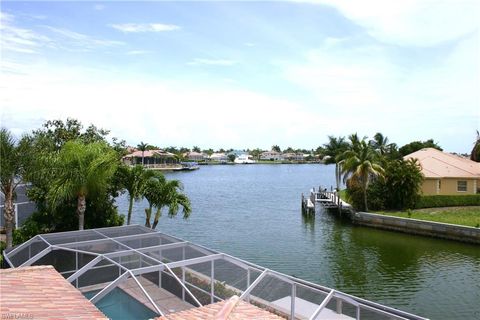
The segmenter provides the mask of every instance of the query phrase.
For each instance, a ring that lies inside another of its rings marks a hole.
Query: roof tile
[[[19,318],[48,320],[59,319],[109,319],[91,303],[75,288],[68,282],[51,266],[34,266],[0,270],[0,293],[1,297],[0,308],[0,314],[2,318],[9,319],[21,319]]]

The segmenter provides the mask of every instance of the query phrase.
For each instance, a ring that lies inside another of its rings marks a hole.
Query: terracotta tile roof
[[[204,320],[206,319],[219,320],[286,320],[281,317],[243,301],[234,301],[233,303],[229,300],[224,301],[204,306],[170,314],[156,319],[159,320]]]
[[[109,319],[101,312],[91,303],[75,288],[69,283],[51,266],[35,266],[10,269],[0,270],[0,314],[3,319],[105,319]]]
[[[146,158],[157,156],[162,157],[172,157],[175,155],[173,154],[160,149],[156,150],[147,150],[143,152],[143,157]],[[137,150],[125,156],[124,158],[138,157],[141,158],[142,156],[142,151]]]
[[[422,172],[426,178],[480,178],[480,163],[475,162],[455,155],[443,152],[433,148],[425,148],[405,156],[404,159],[415,158],[418,160],[422,168]]]

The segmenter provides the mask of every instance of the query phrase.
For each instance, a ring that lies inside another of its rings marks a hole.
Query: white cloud
[[[225,59],[210,59],[196,58],[192,61],[187,63],[189,65],[194,65],[194,66],[198,65],[202,65],[221,66],[232,66],[238,64],[238,61],[231,60]]]
[[[179,26],[171,24],[153,23],[125,23],[123,24],[111,24],[110,26],[115,29],[119,30],[126,33],[152,32],[161,32],[179,30],[180,28]]]
[[[334,115],[335,120],[341,130],[345,135],[346,122],[350,123],[350,131],[357,131],[371,136],[370,130],[377,130],[389,135],[391,139],[399,143],[407,143],[413,140],[433,138],[440,141],[444,147],[453,151],[466,151],[459,141],[469,141],[469,137],[480,124],[480,98],[478,89],[480,85],[480,64],[478,60],[479,44],[474,36],[462,40],[445,59],[439,62],[409,67],[394,61],[384,47],[379,45],[358,45],[347,49],[342,45],[349,40],[344,38],[339,45],[326,41],[324,47],[308,52],[303,63],[282,64],[285,79],[307,90],[311,94],[317,105],[325,109],[326,114]]]
[[[99,47],[105,47],[123,45],[124,43],[120,41],[102,39],[98,39],[94,37],[63,28],[58,28],[45,25],[40,27],[51,32],[47,35],[40,33],[40,29],[33,30],[19,27],[15,24],[15,16],[1,11],[0,20],[1,18],[0,29],[1,33],[0,42],[1,50],[5,52],[14,52],[30,54],[37,54],[41,48],[46,48],[70,50],[77,50],[86,51],[93,50]]]
[[[308,2],[329,5],[339,10],[345,17],[366,28],[369,34],[382,41],[389,43],[405,45],[431,46],[479,31],[480,26],[480,2],[473,0],[458,1],[454,0],[413,0],[391,1],[369,0],[360,1],[352,0],[341,1],[331,0],[300,0],[300,2]]]
[[[93,7],[93,9],[97,11],[101,11],[105,9],[106,7],[105,5],[101,4],[95,4]]]
[[[62,39],[57,39],[58,46],[63,48],[76,47],[81,48],[86,50],[90,50],[99,47],[104,47],[113,46],[124,45],[124,42],[112,40],[100,39],[95,38],[91,36],[76,32],[71,30],[49,26],[43,26],[61,38]]]
[[[37,52],[40,47],[51,44],[52,40],[45,36],[31,30],[17,27],[14,23],[16,18],[12,15],[4,12],[0,12],[0,32],[1,30],[0,44],[1,50],[6,52],[11,51],[21,53],[33,54]]]
[[[152,53],[152,51],[148,50],[131,50],[126,53],[128,55],[142,55]]]
[[[6,86],[0,99],[2,107],[2,119],[16,119],[16,127],[31,131],[31,115],[35,115],[35,119],[48,119],[72,117],[80,119],[84,123],[92,123],[112,130],[112,135],[126,139],[130,144],[135,144],[142,140],[157,145],[179,145],[190,146],[195,144],[205,147],[227,147],[242,148],[258,146],[268,148],[273,144],[284,143],[298,146],[302,142],[297,137],[310,135],[317,126],[325,126],[324,119],[317,118],[305,124],[309,115],[301,105],[285,99],[280,99],[242,89],[176,86],[160,81],[125,80],[110,78],[98,71],[86,70],[68,67],[60,69],[30,66],[27,75],[9,74],[2,74],[0,80]],[[8,127],[9,123],[3,123]]]

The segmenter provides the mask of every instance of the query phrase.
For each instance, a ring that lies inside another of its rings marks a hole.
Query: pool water
[[[96,307],[112,320],[143,320],[156,318],[158,315],[147,307],[119,288],[115,288],[108,294],[98,302],[96,303]],[[91,299],[99,290],[94,291],[90,291],[83,294],[87,299]]]

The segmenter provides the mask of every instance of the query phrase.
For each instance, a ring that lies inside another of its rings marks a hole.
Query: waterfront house
[[[184,154],[184,156],[185,158],[190,161],[202,162],[207,160],[208,159],[208,155],[204,153],[194,152],[188,152]]]
[[[303,153],[285,153],[283,156],[285,160],[294,161],[302,161],[304,160],[304,156]]]
[[[421,170],[424,177],[424,181],[421,189],[424,195],[453,195],[474,194],[479,193],[480,183],[480,163],[475,162],[468,159],[432,148],[425,148],[405,156],[404,159],[408,159],[412,158],[417,159],[422,169]]]
[[[271,150],[273,151],[269,151],[263,152],[262,153],[260,157],[261,160],[277,161],[281,161],[284,160],[284,156],[282,153],[278,152]]]
[[[216,162],[224,163],[228,161],[228,156],[224,153],[214,153],[210,156],[210,160]]]
[[[155,150],[147,150],[142,153],[142,151],[135,151],[127,155],[122,158],[123,162],[128,165],[133,165],[142,164],[142,157],[143,159],[143,163],[145,167],[153,167],[151,168],[166,166],[178,165],[179,161],[176,155],[165,151],[160,149]]]

